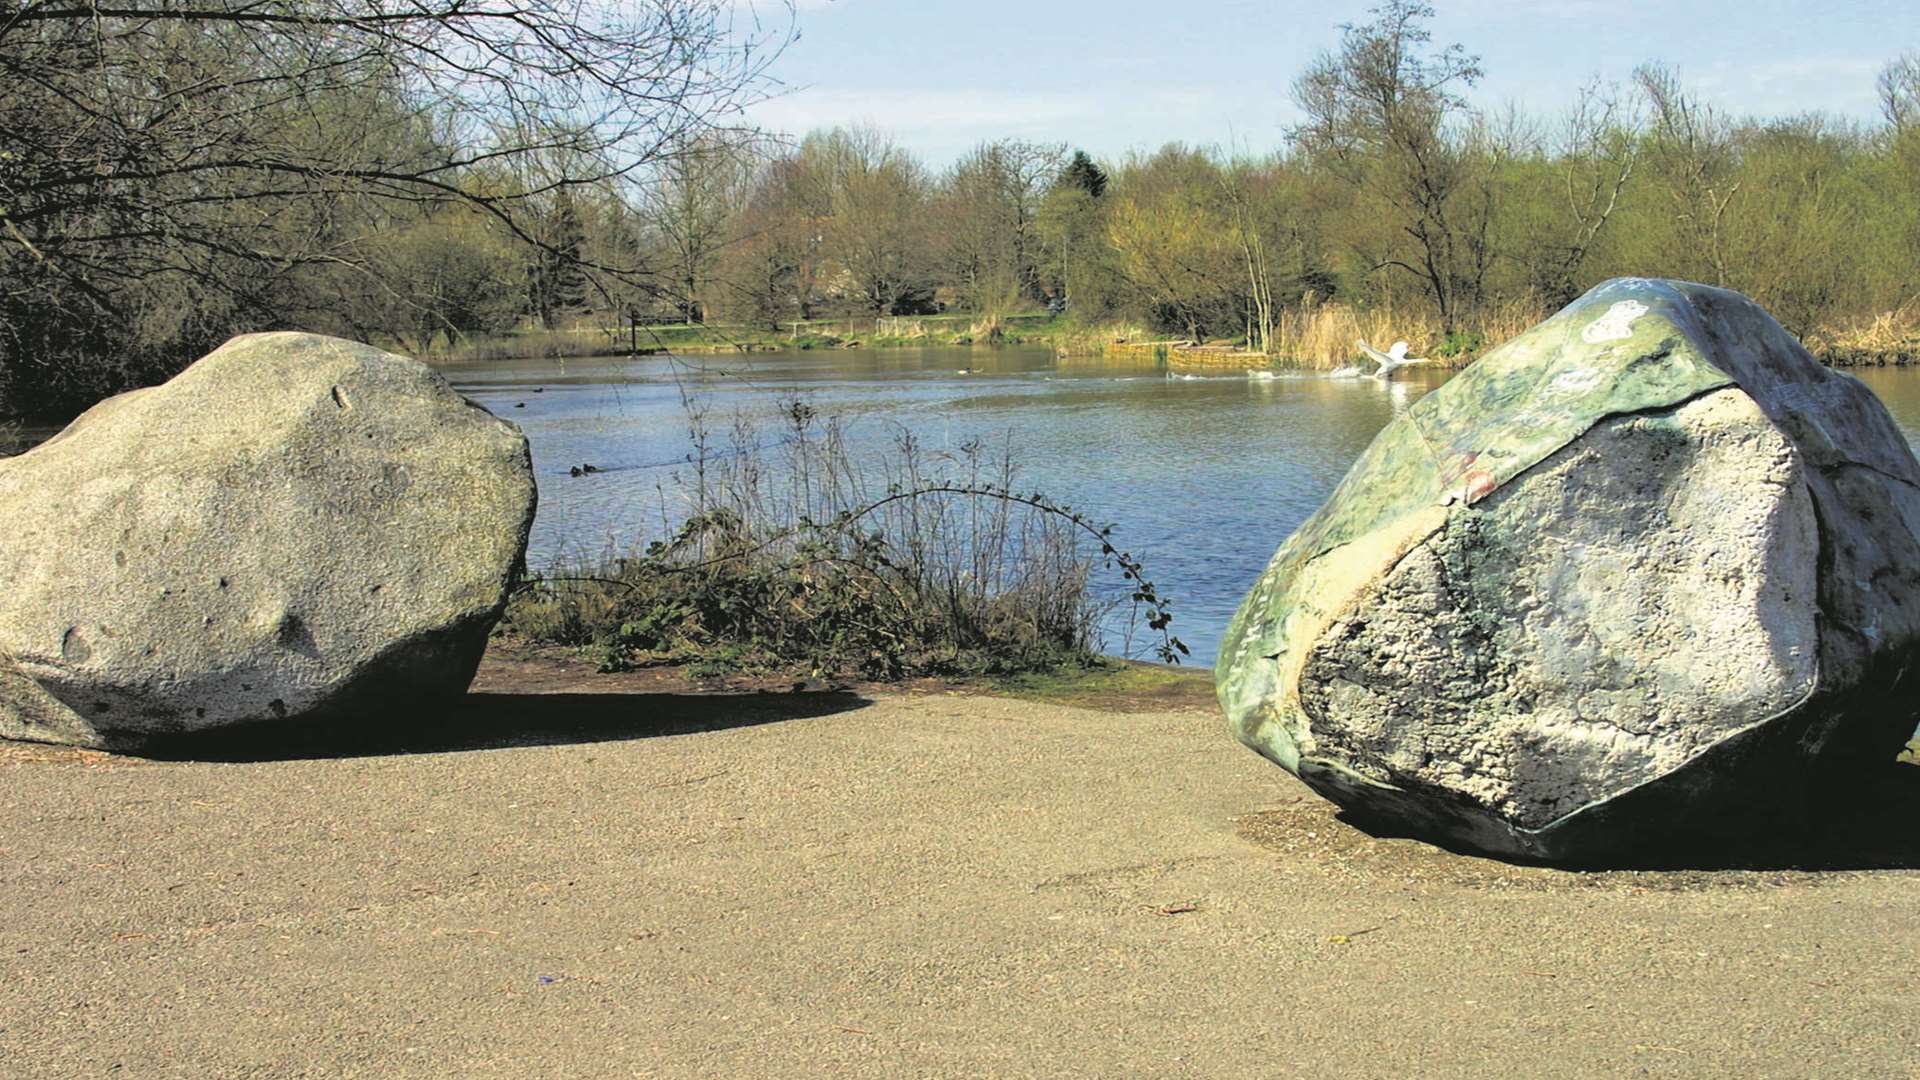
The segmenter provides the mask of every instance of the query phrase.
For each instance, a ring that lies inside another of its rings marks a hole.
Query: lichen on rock
[[[0,736],[96,746],[134,746],[151,737],[259,721],[283,722],[406,705],[464,691],[523,559],[536,498],[527,445],[518,429],[468,402],[423,364],[361,344],[307,334],[273,333],[238,336],[164,385],[106,399],[27,455],[0,461],[0,581]]]
[[[1217,670],[1221,701],[1239,738],[1347,807],[1426,836],[1506,855],[1573,859],[1648,842],[1651,815],[1683,815],[1661,827],[1675,837],[1746,798],[1775,792],[1780,777],[1885,748],[1889,761],[1915,723],[1903,662],[1920,638],[1920,468],[1884,409],[1859,382],[1818,365],[1758,307],[1734,293],[1684,283],[1626,279],[1606,283],[1432,393],[1385,429],[1318,513],[1283,544],[1230,626]]]

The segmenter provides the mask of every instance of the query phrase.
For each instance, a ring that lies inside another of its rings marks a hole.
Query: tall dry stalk
[[[1450,363],[1464,363],[1539,323],[1549,314],[1534,297],[1522,297],[1485,306],[1461,317],[1459,330],[1449,337],[1436,313],[1423,309],[1410,310],[1382,307],[1361,309],[1347,304],[1319,302],[1310,292],[1300,305],[1283,309],[1278,315],[1275,346],[1269,352],[1284,362],[1315,368],[1337,368],[1353,363],[1359,353],[1354,343],[1361,339],[1381,349],[1401,339],[1409,343],[1411,353]]]
[[[778,438],[768,438],[757,425],[736,419],[722,446],[695,402],[687,407],[694,454],[679,481],[686,516],[670,535],[635,555],[535,578],[509,611],[510,625],[531,638],[600,646],[607,668],[680,660],[709,664],[849,670],[876,677],[1032,670],[1090,660],[1099,651],[1102,622],[1124,602],[1160,639],[1156,651],[1169,660],[1186,649],[1167,629],[1171,615],[1136,559],[1114,547],[1107,527],[1039,496],[1017,493],[1018,470],[1012,446],[967,442],[953,452],[931,453],[906,429],[896,429],[888,452],[856,458],[839,423],[796,400],[785,404]],[[1125,583],[1125,601],[1104,599],[1092,586],[1091,573],[1102,563],[1118,569]]]
[[[1873,315],[1859,316],[1830,323],[1807,335],[1805,345],[1816,355],[1836,364],[1910,362],[1920,358],[1920,296],[1915,296],[1892,310]]]

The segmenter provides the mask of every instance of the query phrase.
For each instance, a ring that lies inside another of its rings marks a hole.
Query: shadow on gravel
[[[1830,792],[1813,807],[1792,814],[1779,807],[1758,808],[1741,820],[1699,824],[1695,829],[1677,821],[1630,839],[1624,851],[1611,858],[1590,861],[1541,863],[1495,858],[1514,866],[1539,866],[1571,871],[1738,872],[1823,872],[1920,869],[1920,767],[1889,763],[1884,769],[1857,776],[1847,790]],[[1434,839],[1414,836],[1343,811],[1333,813],[1334,819],[1374,839],[1419,839],[1434,845]],[[1437,846],[1456,854],[1487,858],[1479,853],[1442,843]]]
[[[326,722],[292,728],[268,724],[154,739],[132,753],[153,760],[237,763],[409,755],[607,742],[701,733],[831,715],[867,707],[870,701],[848,690],[722,694],[637,693],[470,693],[458,702],[438,709]]]

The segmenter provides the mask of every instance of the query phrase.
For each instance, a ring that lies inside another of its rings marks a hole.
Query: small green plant
[[[1447,333],[1433,351],[1436,356],[1450,359],[1473,355],[1484,348],[1487,340],[1485,335],[1479,332],[1455,330]]]

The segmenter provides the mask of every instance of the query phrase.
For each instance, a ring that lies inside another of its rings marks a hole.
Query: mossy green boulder
[[[1228,628],[1216,672],[1220,700],[1237,737],[1367,823],[1483,852],[1549,860],[1619,859],[1758,823],[1793,806],[1817,781],[1892,761],[1920,716],[1912,675],[1920,627],[1920,466],[1884,407],[1860,382],[1822,366],[1756,304],[1733,292],[1682,282],[1621,278],[1602,284],[1536,328],[1495,350],[1395,419],[1365,452],[1323,507],[1282,545]]]

